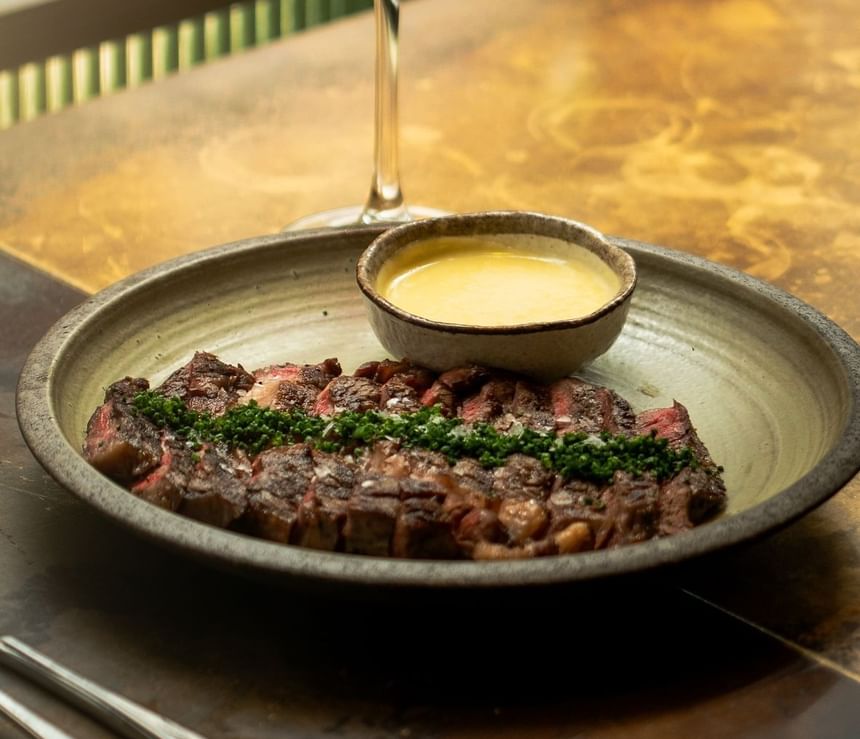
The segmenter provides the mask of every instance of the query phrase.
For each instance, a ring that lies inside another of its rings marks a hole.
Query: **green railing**
[[[373,0],[247,0],[203,15],[77,50],[72,53],[25,64],[15,69],[0,70],[0,130],[50,112],[128,87],[134,87],[222,56],[238,52],[290,34],[373,6]]]

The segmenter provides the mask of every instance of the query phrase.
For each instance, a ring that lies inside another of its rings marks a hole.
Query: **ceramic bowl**
[[[530,212],[486,212],[450,216],[407,223],[385,232],[372,242],[357,263],[356,274],[358,285],[365,299],[370,323],[379,341],[394,357],[405,358],[438,371],[469,364],[477,364],[525,374],[545,380],[568,375],[607,351],[619,335],[625,322],[637,279],[636,266],[631,256],[591,227],[568,219]],[[567,319],[511,325],[483,326],[439,322],[403,310],[382,296],[376,288],[380,270],[401,249],[427,239],[478,235],[499,238],[549,255],[565,257],[573,250],[587,250],[602,260],[620,279],[620,288],[612,298],[592,313]]]

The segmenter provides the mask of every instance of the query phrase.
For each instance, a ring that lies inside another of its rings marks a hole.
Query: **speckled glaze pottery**
[[[356,271],[357,282],[366,300],[369,321],[381,344],[395,357],[404,357],[438,371],[471,363],[508,370],[547,380],[568,375],[607,351],[616,340],[624,325],[636,283],[636,264],[629,255],[593,228],[571,220],[537,213],[508,211],[453,215],[403,224],[380,235],[359,258]],[[478,236],[514,238],[514,242],[562,259],[572,251],[584,249],[598,256],[620,279],[620,289],[608,302],[590,314],[565,320],[492,327],[444,323],[417,316],[394,305],[376,290],[377,279],[382,266],[400,250],[417,242],[443,236]]]
[[[686,405],[704,443],[724,469],[730,502],[724,515],[689,532],[616,549],[528,560],[496,562],[397,560],[314,551],[256,539],[179,516],[137,498],[92,468],[80,455],[86,424],[108,384],[127,375],[144,376],[156,384],[199,349],[211,350],[225,361],[253,368],[284,361],[313,362],[336,355],[348,373],[365,361],[386,356],[367,321],[362,297],[355,283],[356,260],[383,228],[362,227],[343,230],[270,235],[229,244],[173,260],[127,278],[88,299],[57,322],[32,351],[18,381],[17,412],[24,438],[42,465],[71,492],[134,534],[220,567],[291,585],[302,583],[338,592],[347,585],[373,592],[406,586],[424,589],[487,588],[580,582],[638,573],[687,560],[763,536],[801,516],[836,492],[860,467],[860,348],[841,328],[795,297],[740,272],[685,254],[637,242],[611,239],[636,259],[639,281],[624,328],[615,344],[580,373],[586,380],[614,388],[639,411],[680,401]]]

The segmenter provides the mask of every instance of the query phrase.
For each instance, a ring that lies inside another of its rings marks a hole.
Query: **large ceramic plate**
[[[276,544],[209,527],[140,501],[90,467],[80,455],[84,429],[107,384],[126,375],[145,376],[157,382],[201,348],[249,368],[280,361],[311,362],[336,355],[348,372],[364,360],[385,356],[368,327],[354,277],[355,258],[380,230],[357,228],[343,231],[274,235],[231,244],[172,261],[126,279],[91,298],[60,320],[34,349],[21,376],[18,391],[18,421],[35,456],[59,482],[107,516],[152,539],[218,564],[274,577],[380,585],[491,586],[577,581],[639,571],[687,559],[757,537],[797,518],[838,490],[856,472],[860,458],[860,351],[854,341],[826,318],[791,296],[737,272],[699,259],[635,242],[619,241],[636,259],[641,277],[627,324],[617,343],[582,375],[619,391],[638,410],[671,404],[674,398],[684,403],[713,457],[723,465],[731,503],[722,517],[688,533],[613,550],[513,562],[439,562],[392,560],[314,551]]]

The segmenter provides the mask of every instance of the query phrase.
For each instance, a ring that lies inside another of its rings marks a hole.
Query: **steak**
[[[381,385],[373,379],[364,377],[352,376],[339,376],[330,381],[318,396],[312,410],[315,415],[330,416],[346,411],[356,411],[378,410],[381,398]]]
[[[636,418],[627,401],[610,389],[593,385],[576,378],[565,378],[554,383],[549,388],[550,400],[554,417],[556,430],[561,433],[577,432],[594,433],[608,431],[614,434],[632,432],[636,426]]]
[[[318,364],[299,365],[290,363],[271,366],[257,370],[253,374],[253,384],[242,396],[240,402],[246,404],[254,401],[261,407],[285,410],[296,408],[307,411],[311,411],[319,394],[332,379],[340,375],[342,370],[336,359],[327,359]]]
[[[351,458],[341,455],[322,452],[314,450],[312,454],[314,473],[311,483],[300,504],[298,534],[294,540],[296,544],[313,548],[332,551],[342,549],[342,538],[347,512],[347,504],[354,489],[356,476],[356,464]]]
[[[662,478],[617,470],[607,482],[563,477],[534,456],[514,452],[493,469],[470,457],[449,460],[445,453],[409,446],[408,439],[382,439],[360,449],[347,443],[340,452],[313,447],[313,441],[270,446],[252,456],[218,441],[190,443],[168,428],[160,428],[133,407],[134,395],[149,388],[148,380],[128,377],[111,385],[88,423],[83,453],[95,467],[146,501],[209,524],[286,544],[359,555],[439,559],[514,559],[624,546],[685,531],[720,514],[727,496],[719,471],[681,404],[636,413],[615,391],[570,377],[545,386],[522,377],[477,366],[457,368],[438,375],[405,360],[368,362],[346,376],[335,358],[316,364],[275,364],[250,373],[205,352],[196,352],[190,362],[170,375],[154,393],[182,400],[189,409],[218,416],[238,404],[251,403],[275,410],[298,410],[325,420],[344,412],[413,413],[428,405],[438,406],[444,417],[461,419],[463,430],[491,427],[506,435],[530,429],[545,434],[656,436],[674,450],[688,450],[694,462]]]
[[[238,400],[240,394],[248,391],[254,385],[254,377],[240,366],[233,366],[222,362],[211,353],[197,351],[187,364],[170,375],[159,388],[163,395],[181,398],[191,410],[219,415]]]
[[[135,394],[149,388],[148,380],[127,378],[111,385],[106,391],[104,403],[97,409],[88,422],[83,452],[88,461],[102,473],[123,484],[131,482],[148,472],[158,464],[162,456],[161,431],[154,424],[134,411],[131,402]]]
[[[313,475],[313,464],[311,451],[305,444],[296,444],[292,446],[271,448],[258,455],[254,462],[253,475],[247,484],[248,502],[242,525],[244,530],[267,539],[288,544],[298,519],[298,508]]]

